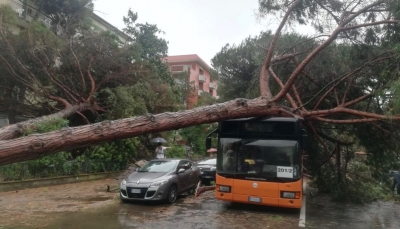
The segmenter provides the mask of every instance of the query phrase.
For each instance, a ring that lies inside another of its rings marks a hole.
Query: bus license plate
[[[139,189],[133,189],[132,188],[131,193],[141,193],[141,190]]]
[[[261,203],[261,198],[257,197],[250,197],[248,198],[249,202],[256,202]]]

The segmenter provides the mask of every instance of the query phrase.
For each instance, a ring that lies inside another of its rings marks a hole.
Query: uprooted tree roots
[[[195,197],[197,197],[202,193],[206,191],[213,190],[215,190],[215,185],[211,186],[201,186],[201,181],[199,181],[197,186],[195,190]]]

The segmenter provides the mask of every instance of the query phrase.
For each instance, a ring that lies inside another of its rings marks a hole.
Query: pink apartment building
[[[189,82],[193,82],[197,90],[192,95],[187,98],[187,108],[192,108],[197,103],[199,96],[203,93],[209,93],[213,98],[218,98],[217,89],[217,81],[215,80],[211,81],[210,76],[210,66],[201,59],[198,55],[194,54],[188,54],[190,55],[185,55],[169,56],[165,58],[166,62],[167,62],[173,75],[179,73],[185,72],[189,72]]]

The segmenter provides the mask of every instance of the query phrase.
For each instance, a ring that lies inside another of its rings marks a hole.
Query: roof
[[[126,34],[113,25],[108,22],[96,14],[94,13],[91,14],[91,15],[93,18],[94,19],[108,27],[109,27],[111,32],[114,32],[128,41],[134,40],[130,37],[130,36]]]
[[[199,63],[202,67],[209,71],[210,71],[211,67],[203,60],[196,54],[188,54],[186,55],[182,55],[168,56],[163,59],[170,63],[174,63],[191,62],[195,62]]]

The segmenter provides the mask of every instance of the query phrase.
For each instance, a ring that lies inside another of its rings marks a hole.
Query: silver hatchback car
[[[194,190],[200,180],[200,171],[190,160],[182,159],[155,159],[148,162],[139,169],[128,176],[120,183],[120,196],[122,201],[129,200],[165,200],[169,203],[176,202],[177,196],[185,192]]]

